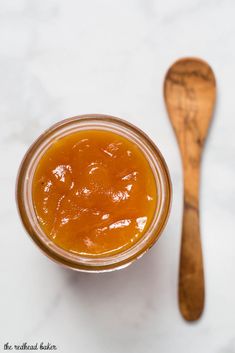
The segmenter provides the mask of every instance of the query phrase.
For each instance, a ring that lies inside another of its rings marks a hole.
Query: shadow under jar
[[[165,162],[159,150],[146,134],[133,125],[121,119],[104,115],[83,115],[61,121],[50,128],[39,137],[28,150],[21,164],[18,175],[16,192],[18,208],[24,226],[30,236],[42,251],[51,259],[69,268],[86,272],[103,272],[123,268],[142,256],[155,242],[159,237],[167,221],[170,209],[171,199],[171,185],[169,173]]]

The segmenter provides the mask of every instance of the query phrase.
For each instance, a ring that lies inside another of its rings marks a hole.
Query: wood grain
[[[199,212],[199,192],[200,166],[202,151],[212,116],[216,95],[216,84],[214,75],[212,70],[208,64],[200,59],[192,58],[186,58],[178,61],[171,66],[166,75],[164,86],[164,96],[169,116],[175,132],[180,150],[182,159],[184,178],[184,202],[181,249],[179,279],[179,304],[182,315],[186,320],[191,321],[198,319],[202,313],[204,305],[204,276],[202,251],[200,235]]]

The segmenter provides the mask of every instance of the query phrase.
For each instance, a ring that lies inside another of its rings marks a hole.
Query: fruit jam
[[[57,245],[63,249],[73,253],[85,256],[102,256],[120,253],[135,244],[143,235],[149,227],[156,211],[157,203],[157,187],[152,170],[144,154],[134,142],[115,133],[104,130],[85,130],[75,132],[54,141],[42,156],[38,163],[34,174],[32,188],[33,203],[37,218],[44,233]]]

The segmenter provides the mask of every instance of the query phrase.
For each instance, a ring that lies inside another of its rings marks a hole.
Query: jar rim
[[[31,238],[48,257],[56,262],[73,269],[86,272],[105,272],[125,267],[143,255],[159,238],[166,224],[169,215],[171,204],[171,182],[169,172],[165,161],[160,151],[150,138],[139,128],[123,119],[108,115],[98,114],[85,114],[62,120],[49,128],[37,138],[29,148],[22,161],[18,173],[16,185],[16,200],[20,216],[23,224],[27,232]],[[32,199],[32,181],[35,169],[42,155],[54,140],[77,131],[93,129],[109,130],[135,142],[147,159],[154,175],[159,195],[158,209],[155,214],[148,228],[137,242],[129,248],[119,253],[110,255],[91,257],[74,254],[61,248],[51,241],[43,231],[38,222]]]

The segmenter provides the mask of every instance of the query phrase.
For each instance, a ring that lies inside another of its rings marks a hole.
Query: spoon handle
[[[200,237],[199,216],[199,181],[200,165],[199,163],[196,169],[189,166],[184,166],[184,205],[183,216],[182,235],[179,278],[179,304],[181,312],[184,318],[189,321],[193,321],[198,319],[202,313],[204,305],[204,278],[203,263],[201,241]]]

